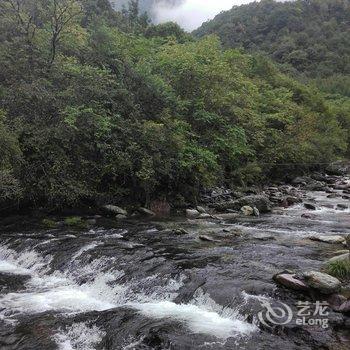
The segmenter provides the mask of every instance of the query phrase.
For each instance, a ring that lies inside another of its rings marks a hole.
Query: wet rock
[[[199,238],[200,240],[210,242],[218,242],[218,241],[206,235],[200,235]]]
[[[349,260],[350,262],[350,254],[349,252],[347,253],[335,256],[328,260],[328,263],[344,261]]]
[[[207,212],[207,211],[204,207],[200,206],[197,206],[196,209],[199,213],[206,214]]]
[[[116,215],[116,217],[117,220],[122,220],[127,219],[127,216],[125,215],[120,214]]]
[[[335,311],[339,311],[340,306],[346,302],[347,300],[343,295],[339,294],[332,294],[332,295],[328,297],[327,302],[331,308]]]
[[[309,203],[304,203],[304,207],[309,210],[317,210],[317,206],[315,204]]]
[[[240,210],[243,215],[248,216],[252,216],[254,213],[254,209],[252,207],[248,206],[243,206]]]
[[[144,216],[155,216],[156,214],[152,211],[146,208],[142,207],[141,207],[139,208],[138,209],[138,213]]]
[[[213,217],[209,214],[207,213],[201,213],[198,218],[199,219],[209,219]]]
[[[24,288],[24,284],[32,277],[29,275],[16,275],[8,273],[0,273],[0,291],[1,293],[5,293],[14,292],[23,288]]]
[[[260,212],[261,213],[267,213],[271,211],[272,205],[272,204],[267,196],[263,195],[252,195],[250,196],[246,196],[234,201],[226,202],[215,205],[214,207],[219,210],[227,210],[229,209],[240,210],[241,207],[246,206],[256,207]]]
[[[309,286],[315,289],[324,294],[331,294],[336,293],[340,290],[341,286],[341,282],[336,278],[324,273],[316,271],[308,271],[310,272],[305,272],[303,275],[308,286]]]
[[[301,215],[302,218],[311,219],[315,219],[316,217],[316,215],[308,213],[305,213]]]
[[[112,216],[119,215],[127,215],[127,211],[117,206],[111,205],[106,205],[101,208],[103,212],[109,215],[114,215]]]
[[[259,217],[260,216],[260,212],[258,208],[254,207],[253,209],[254,213],[254,216]]]
[[[337,208],[341,210],[345,210],[348,209],[348,205],[342,204],[337,204]]]
[[[328,195],[327,198],[332,199],[338,198],[341,196],[339,194],[335,193]]]
[[[176,229],[172,231],[174,234],[181,235],[189,235],[190,233],[190,232],[182,228],[178,228],[180,229]]]
[[[331,235],[329,236],[313,236],[309,237],[310,240],[315,241],[327,243],[332,244],[343,244],[344,241],[345,243],[345,239],[343,236],[337,235]]]
[[[312,180],[310,177],[297,177],[293,179],[291,183],[295,185],[305,185]]]
[[[287,196],[285,199],[287,203],[289,206],[297,204],[302,202],[302,199],[298,197],[294,196]]]
[[[190,219],[195,219],[199,217],[200,216],[200,212],[198,210],[194,209],[187,209],[186,212],[186,217]]]
[[[345,237],[346,243],[346,245],[349,250],[350,250],[350,234],[349,234]]]
[[[290,289],[298,291],[305,291],[309,290],[309,287],[302,281],[298,279],[297,279],[295,274],[281,273],[283,274],[279,274],[275,275],[273,279],[279,284],[284,286]]]
[[[343,313],[350,313],[350,300],[348,300],[342,304],[339,308],[339,311]]]

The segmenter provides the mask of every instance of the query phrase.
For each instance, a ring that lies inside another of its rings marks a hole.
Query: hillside
[[[107,5],[99,9],[100,1],[89,0],[83,3],[73,0],[22,2],[19,7],[11,6],[11,2],[0,2],[0,67],[0,207],[14,208],[20,204],[32,207],[61,208],[83,204],[94,205],[104,198],[148,204],[151,199],[170,198],[180,201],[194,200],[202,188],[213,186],[256,183],[287,174],[297,173],[316,163],[330,162],[345,155],[348,150],[349,114],[343,103],[330,104],[317,89],[311,88],[281,73],[273,63],[260,55],[250,55],[233,49],[223,50],[218,39],[212,36],[196,41],[188,37],[174,24],[151,26],[136,15],[134,9],[113,15]],[[95,8],[99,10],[95,16],[90,12]]]
[[[268,54],[271,58],[283,66],[285,71],[313,78],[326,78],[336,75],[350,75],[350,0],[300,0],[293,2],[278,2],[271,0],[263,0],[263,1],[235,7],[218,15],[212,20],[205,23],[193,33],[196,37],[202,37],[208,34],[217,34],[226,48],[243,48],[251,52],[261,51]],[[344,88],[349,83],[348,79],[344,84]]]

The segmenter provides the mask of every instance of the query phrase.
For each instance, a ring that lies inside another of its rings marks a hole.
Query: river
[[[122,223],[113,228],[97,227],[79,231],[71,229],[38,230],[25,227],[21,230],[1,232],[0,240],[0,350],[42,350],[59,349],[64,350],[123,349],[240,349],[244,350],[269,349],[343,349],[350,348],[349,335],[345,326],[335,327],[328,331],[315,328],[289,326],[272,330],[262,328],[257,318],[262,300],[281,301],[291,306],[298,300],[305,297],[277,286],[272,279],[273,275],[286,269],[295,271],[320,270],[326,260],[343,247],[310,241],[309,236],[350,233],[350,210],[337,210],[337,203],[349,204],[349,199],[328,197],[326,192],[309,192],[304,195],[319,206],[311,219],[301,217],[306,211],[302,203],[288,208],[277,208],[270,214],[254,217],[243,217],[232,220],[189,220],[181,217],[158,220],[133,221]],[[331,313],[332,322],[346,323],[340,314]],[[174,234],[173,228],[181,228],[189,233],[181,235]],[[210,237],[212,241],[200,239],[203,235]]]

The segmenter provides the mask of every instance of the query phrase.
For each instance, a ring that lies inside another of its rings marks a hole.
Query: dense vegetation
[[[217,34],[226,48],[243,48],[252,52],[260,51],[266,53],[274,60],[280,64],[284,71],[299,76],[318,79],[318,86],[321,82],[323,88],[328,89],[332,92],[339,92],[350,97],[350,0],[301,0],[285,2],[277,2],[273,0],[262,0],[262,1],[240,6],[235,6],[229,11],[219,14],[214,20],[204,23],[201,28],[195,31],[195,35],[200,37],[210,34]]]
[[[94,203],[110,198],[117,202],[128,200],[147,204],[153,198],[183,196],[193,200],[201,187],[224,183],[230,185],[259,181],[270,175],[300,169],[300,163],[310,164],[331,161],[347,152],[349,119],[343,103],[328,103],[316,89],[310,88],[284,75],[267,58],[244,54],[236,50],[223,50],[218,38],[210,36],[196,42],[173,23],[151,27],[133,6],[122,14],[111,11],[107,2],[90,0],[81,2],[74,0],[0,0],[0,145],[0,198],[2,209],[21,203],[36,207],[56,208]]]

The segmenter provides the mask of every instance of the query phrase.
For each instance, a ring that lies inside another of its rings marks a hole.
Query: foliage
[[[156,198],[175,197],[193,201],[201,188],[222,184],[231,185],[261,181],[267,177],[307,169],[308,164],[331,161],[346,154],[349,125],[347,104],[333,95],[325,97],[315,88],[304,85],[281,73],[271,61],[263,56],[245,54],[237,50],[223,50],[218,39],[214,35],[195,42],[173,24],[150,26],[138,15],[134,6],[121,13],[112,13],[104,2],[90,0],[81,2],[73,0],[25,1],[14,11],[9,0],[1,1],[0,70],[0,180],[1,206],[20,201],[34,207],[62,208],[85,204],[94,205],[104,198],[144,203]],[[67,10],[59,33],[52,30],[56,8]],[[24,31],[18,15],[29,23],[30,31]],[[56,2],[65,7],[54,7]]]
[[[350,259],[345,259],[347,260],[342,260],[331,262],[328,264],[326,269],[329,274],[341,280],[346,280],[350,279]]]

